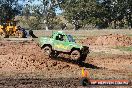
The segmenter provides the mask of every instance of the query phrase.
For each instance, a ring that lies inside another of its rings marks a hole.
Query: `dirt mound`
[[[108,56],[104,54],[100,55],[94,56],[89,56],[89,60],[85,61],[88,63],[90,63],[96,66],[109,69],[110,70],[124,71],[128,72],[132,72],[132,68],[131,70],[132,64],[132,55],[116,55]]]
[[[89,37],[81,42],[84,44],[89,45],[93,45],[106,46],[132,46],[132,37],[129,37],[124,35],[120,35],[116,34],[117,35],[113,34],[109,34],[111,35],[105,35],[97,37]]]
[[[50,59],[51,58],[46,58],[43,53],[41,49],[37,44],[38,43],[32,42],[23,43],[17,42],[13,42],[1,41],[0,44],[0,71],[4,72],[4,71],[8,72],[6,71],[12,72],[10,71],[19,72],[34,72],[38,70],[44,70],[48,71],[52,69],[52,70],[71,69],[71,68],[75,66],[74,65],[65,63],[66,62],[62,62]]]

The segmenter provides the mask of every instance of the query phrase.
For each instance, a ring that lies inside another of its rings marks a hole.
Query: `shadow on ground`
[[[99,67],[95,66],[95,65],[83,62],[79,62],[79,64],[77,61],[69,59],[70,58],[57,57],[56,58],[52,58],[52,59],[64,62],[75,64],[81,67],[83,67],[95,69],[102,69]]]

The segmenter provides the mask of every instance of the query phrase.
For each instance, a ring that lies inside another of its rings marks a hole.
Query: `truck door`
[[[66,35],[60,34],[58,34],[55,39],[54,44],[54,48],[53,46],[54,50],[66,52],[68,48],[66,41]]]

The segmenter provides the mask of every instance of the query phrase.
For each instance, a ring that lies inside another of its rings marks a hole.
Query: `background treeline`
[[[1,23],[7,19],[11,19],[14,18],[19,19],[19,23],[24,26],[28,28],[35,29],[47,29],[45,30],[53,29],[57,26],[58,27],[60,26],[61,28],[73,26],[75,30],[78,30],[80,28],[95,28],[102,29],[106,28],[113,29],[124,29],[128,28],[131,29],[132,27],[132,0],[0,0],[0,17]],[[58,9],[60,9],[61,13],[59,14],[57,14]]]

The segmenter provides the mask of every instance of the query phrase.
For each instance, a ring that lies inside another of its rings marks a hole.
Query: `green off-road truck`
[[[50,38],[46,37],[40,37],[39,40],[39,44],[42,50],[44,51],[45,55],[50,56],[56,56],[60,54],[58,53],[64,53],[70,55],[70,59],[77,61],[85,61],[86,58],[88,53],[89,53],[89,47],[80,45],[76,43],[72,36],[64,33],[65,32],[59,31],[58,32],[54,32]]]

